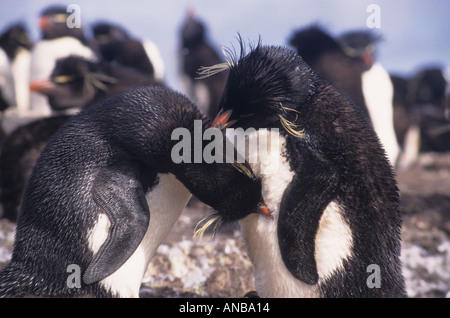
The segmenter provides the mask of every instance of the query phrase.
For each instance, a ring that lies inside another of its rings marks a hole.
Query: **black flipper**
[[[140,181],[140,174],[141,170],[138,165],[124,162],[101,170],[94,181],[92,192],[93,198],[96,203],[107,215],[111,224],[107,239],[96,254],[83,275],[83,279],[84,283],[89,284],[100,281],[113,273],[123,265],[135,251],[141,242],[147,230],[150,219],[150,213],[143,188]]]
[[[284,193],[280,206],[278,225],[278,236],[280,249],[282,258],[287,268],[294,277],[310,285],[316,284],[319,278],[315,256],[315,239],[319,226],[319,222],[325,208],[335,196],[337,180],[332,173],[327,174],[325,169],[317,168],[313,169],[302,169],[300,175],[295,175],[289,186]]]

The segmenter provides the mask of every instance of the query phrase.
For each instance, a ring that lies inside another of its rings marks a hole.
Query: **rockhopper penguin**
[[[279,148],[268,150],[268,156],[277,159],[250,164],[255,174],[262,178],[263,199],[272,213],[273,219],[251,214],[240,221],[249,256],[254,266],[256,290],[261,297],[399,297],[406,296],[400,261],[400,242],[401,222],[398,191],[391,167],[375,133],[358,108],[332,85],[313,72],[302,58],[289,49],[258,44],[247,55],[242,47],[240,57],[228,59],[229,76],[219,107],[220,113],[229,113],[229,127],[255,128],[257,132],[248,134],[248,138],[265,138],[268,130],[260,128],[279,129]],[[372,267],[379,269],[379,285],[374,286],[370,276]]]
[[[94,51],[89,46],[85,37],[83,28],[69,28],[67,24],[67,20],[70,15],[67,11],[67,7],[58,5],[46,8],[41,14],[39,20],[39,24],[42,34],[42,39],[35,44],[31,52],[31,59],[30,82],[40,79],[49,77],[55,66],[56,60],[71,55],[75,54],[86,58],[95,61],[97,57]],[[31,94],[30,110],[38,116],[47,116],[53,113],[46,98],[33,92]]]
[[[164,63],[158,47],[152,41],[148,40],[141,41],[132,37],[121,27],[117,25],[105,22],[99,22],[92,27],[94,39],[94,47],[96,47],[100,56],[106,61],[119,63],[119,64],[130,67],[153,77],[159,82],[163,82],[164,76]]]
[[[13,254],[10,264],[0,272],[0,297],[42,296],[77,297],[138,297],[140,283],[151,258],[177,219],[192,193],[225,217],[225,221],[239,218],[251,212],[267,211],[262,201],[260,180],[249,173],[244,174],[232,164],[220,163],[174,163],[170,152],[177,141],[170,138],[175,128],[185,128],[194,134],[195,120],[202,120],[202,131],[212,125],[187,98],[164,87],[141,87],[114,96],[85,109],[67,121],[51,139],[39,158],[26,187],[17,226]],[[219,124],[227,118],[219,117],[216,122]],[[77,268],[81,277],[75,278]]]
[[[162,84],[158,82],[150,75],[144,74],[132,68],[105,61],[99,61],[95,62],[77,55],[73,55],[57,60],[54,68],[49,78],[42,78],[35,81],[30,85],[31,91],[40,93],[46,96],[53,111],[61,111],[69,109],[80,109],[99,102],[108,97],[122,92],[133,87],[144,86],[157,86]]]
[[[4,50],[8,57],[10,64],[13,79],[12,80],[14,88],[14,102],[9,106],[17,106],[19,111],[27,110],[29,106],[29,92],[28,88],[29,84],[30,60],[31,56],[30,52],[32,45],[25,27],[19,23],[10,26],[0,37],[0,48]]]

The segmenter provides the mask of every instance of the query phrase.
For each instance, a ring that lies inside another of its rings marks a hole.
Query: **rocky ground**
[[[404,218],[404,224],[402,233],[403,245],[402,251],[403,271],[407,285],[407,292],[410,297],[445,297],[450,298],[450,154],[427,154],[420,157],[419,164],[410,169],[399,173],[397,177],[401,195],[401,206]]]
[[[193,199],[187,207],[166,241],[160,248],[152,261],[144,278],[141,290],[141,297],[241,297],[254,288],[252,266],[245,252],[245,248],[237,225],[228,226],[217,233],[215,237],[207,236],[200,240],[193,239],[194,227],[207,213],[208,207]],[[406,281],[408,296],[413,297],[450,297],[450,154],[423,154],[418,164],[407,170],[399,172],[397,176],[402,200],[401,206],[404,217],[402,252],[403,270]],[[0,220],[0,269],[9,261],[14,235],[15,225],[5,220]]]

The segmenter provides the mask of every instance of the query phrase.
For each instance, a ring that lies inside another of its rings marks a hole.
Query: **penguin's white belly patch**
[[[331,201],[325,210],[320,220],[319,226],[315,241],[315,255],[319,276],[319,283],[333,275],[335,271],[343,266],[343,261],[352,255],[353,239],[351,230],[347,222],[343,217],[343,210],[336,202]]]
[[[273,221],[262,215],[250,214],[240,222],[243,235],[246,242],[248,253],[254,267],[256,290],[261,297],[319,297],[318,285],[309,285],[300,281],[292,275],[283,262],[279,246],[277,228],[280,204],[285,190],[291,181],[294,175],[284,155],[285,151],[285,140],[281,135],[277,149],[271,149],[267,156],[280,156],[276,159],[268,160],[265,164],[257,163],[251,165],[256,175],[262,176],[262,192],[265,203],[274,217]],[[332,201],[325,209],[320,221],[319,228],[315,240],[315,255],[319,277],[319,285],[337,270],[342,267],[343,261],[351,255],[353,242],[350,228],[342,215],[343,210],[337,203]],[[252,138],[261,134],[256,132],[255,136],[248,136]],[[276,173],[265,173],[269,171],[276,171]],[[276,166],[270,166],[270,162]]]
[[[278,243],[277,226],[278,217],[272,221],[263,216],[252,214],[241,221],[241,226],[247,246],[249,256],[254,266],[255,276],[255,282],[258,294],[262,297],[319,297],[317,285],[308,285],[295,278],[286,267],[282,259]],[[350,257],[353,243],[350,228],[342,217],[339,205],[332,201],[323,212],[315,242],[315,255],[319,277],[319,284],[324,282],[342,267],[344,260]]]
[[[115,272],[100,282],[105,288],[120,297],[138,297],[141,282],[150,261],[159,246],[164,240],[181,214],[183,209],[191,196],[191,193],[171,174],[158,174],[159,182],[146,196],[150,211],[150,222],[143,240],[129,259]],[[95,254],[99,250],[101,246],[106,240],[110,226],[110,222],[106,214],[100,214],[97,222],[90,232],[89,239],[89,247]]]
[[[88,242],[89,243],[89,247],[94,254],[96,254],[104,243],[106,241],[111,223],[106,213],[100,213],[98,217],[97,221],[94,226],[90,231]]]

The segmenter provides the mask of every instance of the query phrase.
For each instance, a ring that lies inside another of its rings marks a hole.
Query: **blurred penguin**
[[[39,24],[42,34],[42,39],[36,43],[32,51],[30,81],[32,82],[38,79],[49,77],[55,65],[57,59],[74,54],[93,60],[97,59],[95,53],[87,44],[83,28],[73,27],[68,27],[67,20],[72,12],[67,12],[67,8],[63,6],[51,6],[43,11],[39,20]],[[52,111],[48,103],[47,98],[35,93],[31,93],[31,99],[30,110],[35,113],[37,117],[51,115]]]
[[[122,92],[128,89],[140,86],[158,86],[162,85],[151,76],[138,71],[130,67],[104,61],[94,62],[79,56],[72,55],[56,61],[55,67],[50,77],[34,81],[30,86],[30,90],[46,95],[53,110],[60,111],[71,109],[80,109],[98,102],[108,97]]]
[[[317,26],[313,26],[295,32],[291,38],[290,43],[313,69],[338,87],[359,106],[361,110],[367,117],[377,133],[383,145],[387,155],[392,165],[396,165],[400,150],[393,126],[393,89],[389,75],[379,63],[374,63],[374,45],[381,38],[369,32],[350,32],[345,34],[339,39],[335,39]]]
[[[439,68],[434,67],[421,70],[408,82],[408,93],[409,97],[412,101],[412,111],[414,112],[420,127],[420,152],[445,152],[450,150],[450,122],[446,115],[446,91],[447,83],[443,71]]]
[[[403,153],[399,164],[401,169],[405,169],[413,165],[419,157],[420,153],[427,152],[445,152],[450,150],[450,121],[447,115],[447,111],[448,99],[446,95],[447,83],[444,72],[439,68],[435,67],[431,67],[420,70],[411,78],[407,78],[396,75],[390,75],[394,84],[395,128],[399,137],[399,140],[403,148]]]
[[[367,68],[364,62],[359,59],[351,58],[345,54],[339,42],[318,26],[312,26],[295,31],[288,43],[297,50],[297,52],[303,59],[314,71],[320,74],[339,88],[359,106],[361,111],[369,118],[369,114],[366,104],[362,89],[362,74]]]
[[[100,56],[107,61],[111,62],[115,61],[125,66],[131,67],[140,71],[146,74],[152,75],[155,79],[161,82],[164,80],[164,63],[159,50],[155,43],[147,39],[142,41],[136,39],[132,37],[120,26],[104,22],[93,25],[94,43]]]
[[[408,88],[408,80],[406,77],[394,74],[389,75],[393,84],[394,90],[393,100],[394,110],[394,127],[398,141],[402,149],[402,159],[405,155],[405,141],[409,128],[412,124],[413,120],[408,101],[407,102]]]
[[[395,167],[400,154],[400,147],[395,132],[393,114],[393,97],[394,91],[392,82],[389,74],[380,62],[375,61],[375,45],[382,38],[373,33],[366,31],[357,31],[344,34],[340,39],[340,43],[346,56],[362,61],[366,67],[365,71],[362,74],[362,89],[366,105],[374,128],[383,145],[389,160]]]
[[[8,59],[9,66],[5,67],[10,70],[10,74],[12,77],[12,82],[8,83],[9,88],[9,92],[5,94],[10,98],[9,106],[17,106],[18,111],[25,111],[29,106],[29,80],[30,58],[30,52],[32,45],[29,39],[28,34],[24,26],[20,23],[9,26],[0,37],[0,48],[5,52]]]
[[[227,72],[219,72],[213,76],[201,77],[198,72],[201,67],[207,67],[223,63],[222,59],[211,44],[208,43],[205,25],[196,17],[194,12],[191,8],[188,12],[187,18],[181,29],[181,70],[184,86],[189,97],[196,102],[202,112],[209,117],[214,118],[217,112],[218,103],[225,85],[227,77]]]
[[[5,51],[0,47],[0,111],[4,111],[15,103],[15,94],[13,82],[13,77],[11,68],[11,64]]]

